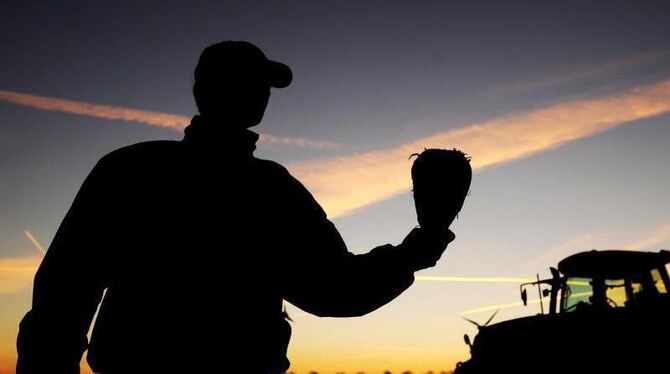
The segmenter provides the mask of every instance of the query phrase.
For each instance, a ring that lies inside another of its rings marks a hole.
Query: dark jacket
[[[258,135],[248,130],[211,136],[196,116],[182,141],[158,141],[142,143],[119,149],[103,157],[87,177],[59,229],[35,277],[33,305],[21,323],[18,341],[19,360],[16,373],[78,373],[81,356],[88,347],[88,361],[95,372],[112,373],[193,371],[218,369],[229,372],[239,369],[249,373],[286,370],[290,364],[285,356],[291,329],[282,312],[282,298],[317,316],[347,317],[364,315],[391,301],[411,285],[415,268],[406,248],[383,245],[362,256],[349,253],[339,233],[310,193],[278,163],[252,157]],[[102,304],[88,346],[86,335],[100,300]]]

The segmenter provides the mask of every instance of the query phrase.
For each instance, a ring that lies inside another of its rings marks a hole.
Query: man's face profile
[[[241,128],[246,128],[258,125],[262,119],[270,97],[270,86],[261,80],[252,78],[244,81],[238,78],[230,78],[222,77],[205,83],[200,88],[198,102],[201,114]]]
[[[238,129],[256,126],[262,119],[269,100],[271,87],[283,88],[289,85],[292,79],[292,73],[289,67],[284,64],[267,59],[261,50],[249,43],[243,42],[225,41],[207,47],[202,53],[195,70],[193,93],[199,110],[202,115],[223,123],[227,126]]]

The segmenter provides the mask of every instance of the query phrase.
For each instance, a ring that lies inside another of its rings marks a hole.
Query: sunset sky
[[[295,1],[291,2],[163,1],[150,5],[140,1],[23,1],[0,1],[0,373],[14,373],[17,324],[30,306],[32,278],[41,258],[85,176],[101,156],[124,145],[152,139],[178,139],[196,109],[191,94],[193,68],[203,47],[224,39],[252,41],[270,57],[291,66],[295,79],[287,89],[273,90],[263,123],[254,129],[262,135],[255,155],[282,163],[311,190],[340,231],[352,252],[363,253],[382,243],[397,244],[417,224],[410,189],[410,154],[428,147],[458,148],[470,154],[476,173],[464,208],[452,229],[457,237],[436,267],[417,273],[417,282],[395,301],[366,317],[347,319],[317,318],[288,305],[294,324],[289,356],[295,373],[317,370],[321,373],[448,370],[469,356],[462,334],[476,335],[476,328],[461,317],[483,322],[501,305],[494,322],[540,312],[537,303],[521,308],[517,285],[525,280],[548,275],[548,268],[567,255],[592,248],[648,250],[670,248],[670,29],[668,1],[420,1]]]

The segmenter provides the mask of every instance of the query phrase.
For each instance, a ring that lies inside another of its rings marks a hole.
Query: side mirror
[[[527,306],[527,293],[526,289],[523,289],[521,293],[521,298],[524,306]]]
[[[551,292],[550,289],[543,289],[542,292],[543,297],[547,297],[549,296]]]
[[[464,336],[464,340],[465,344],[469,346],[471,349],[472,347],[471,341],[468,335],[466,333]]]

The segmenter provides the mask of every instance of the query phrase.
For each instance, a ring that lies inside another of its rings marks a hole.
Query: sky
[[[539,313],[537,303],[521,308],[517,285],[523,280],[548,275],[548,268],[569,254],[591,249],[657,250],[670,247],[669,170],[670,146],[670,4],[666,1],[398,1],[278,2],[176,1],[23,1],[0,1],[0,209],[0,373],[14,373],[17,324],[30,306],[32,276],[43,254],[83,180],[98,159],[116,148],[148,139],[178,139],[196,109],[191,94],[192,72],[202,48],[219,40],[247,40],[261,47],[269,57],[290,65],[295,78],[289,88],[273,90],[263,123],[253,130],[262,133],[256,156],[280,162],[310,189],[338,228],[352,252],[363,253],[384,243],[397,244],[417,224],[410,189],[410,154],[429,147],[460,148],[471,156],[475,175],[466,205],[452,228],[456,236],[436,267],[417,273],[416,283],[396,300],[367,316],[345,319],[317,318],[288,305],[294,323],[289,355],[293,372],[358,372],[450,370],[469,355],[462,334],[476,335],[476,328],[461,317],[483,322],[501,305],[494,322]]]

